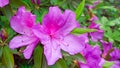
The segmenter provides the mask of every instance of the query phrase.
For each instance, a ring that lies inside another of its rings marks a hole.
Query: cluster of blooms
[[[110,62],[114,62],[114,64],[109,68],[119,68],[120,66],[120,49],[113,47],[112,46],[112,42],[107,42],[102,40],[104,31],[100,29],[99,25],[100,27],[100,25],[95,23],[95,20],[98,20],[97,16],[93,15],[95,14],[90,13],[91,15],[91,20],[90,18],[91,23],[89,27],[90,28],[97,29],[97,30],[96,32],[92,32],[88,34],[91,36],[91,40],[95,42],[100,42],[102,45],[102,51],[98,45],[94,46],[92,46],[87,43],[86,43],[85,47],[86,45],[85,49],[80,53],[85,57],[86,63],[79,62],[79,64],[80,68],[103,68],[103,66],[106,62],[106,61]],[[89,13],[94,7],[95,9],[95,6],[101,1],[99,0],[95,2],[94,5],[87,6]]]
[[[88,25],[88,28],[97,30],[96,32],[86,33],[87,34],[82,34],[78,36],[71,34],[71,31],[75,28],[76,28],[80,27],[79,23],[76,20],[76,18],[75,13],[70,10],[65,10],[64,14],[57,6],[54,7],[50,7],[49,10],[48,14],[47,14],[43,17],[42,24],[38,23],[37,25],[36,20],[36,16],[34,15],[30,12],[26,11],[25,7],[21,7],[19,8],[17,13],[12,17],[10,21],[10,25],[14,31],[15,31],[21,35],[17,36],[16,36],[10,41],[9,46],[12,49],[18,48],[24,46],[26,46],[26,48],[23,52],[25,58],[28,59],[31,57],[32,53],[39,42],[42,44],[43,44],[44,49],[44,53],[46,57],[48,65],[53,65],[58,59],[62,58],[62,55],[61,50],[63,50],[67,52],[72,55],[74,55],[78,53],[81,53],[84,57],[86,61],[86,63],[81,63],[83,62],[79,61],[80,68],[102,68],[102,67],[106,60],[107,61],[114,62],[114,66],[113,64],[111,68],[119,68],[120,66],[120,60],[119,62],[120,56],[120,50],[114,47],[112,47],[112,43],[106,42],[102,40],[104,31],[100,29],[100,25],[95,23],[95,20],[98,20],[97,16],[95,16],[95,15],[91,17],[91,23],[89,27]],[[99,42],[100,41],[102,45],[102,51],[98,45],[94,46],[90,46],[92,45],[88,44],[89,40],[88,36],[92,37],[90,39],[95,42]],[[2,7],[9,3],[9,0],[0,0],[0,7]],[[97,1],[93,7],[90,7],[90,10],[98,3]],[[36,3],[36,0],[31,0],[31,1]]]
[[[40,41],[44,46],[44,53],[46,57],[48,64],[48,65],[52,65],[60,58],[62,58],[61,49],[67,52],[72,55],[76,54],[80,52],[84,49],[85,45],[84,44],[80,38],[80,37],[74,35],[69,33],[73,30],[73,29],[79,26],[78,22],[76,20],[75,13],[69,10],[66,10],[63,14],[62,11],[57,7],[50,7],[49,10],[48,14],[46,14],[43,18],[42,25],[38,23],[38,24],[35,23],[36,17],[36,16],[25,10],[25,7],[20,7],[18,10],[18,11],[15,16],[12,17],[10,23],[11,27],[18,33],[22,35],[18,36],[15,37],[11,40],[9,45],[11,49],[13,49],[18,48],[22,46],[26,46],[27,45],[26,49],[23,52],[24,55],[26,59],[29,59],[31,56],[33,51],[36,46],[36,44]]]
[[[109,43],[102,40],[100,41],[102,44],[102,51],[101,51],[99,46],[97,45],[92,47],[91,45],[87,44],[86,45],[85,49],[81,52],[84,57],[85,57],[86,63],[79,62],[80,68],[102,68],[106,61],[113,62],[115,63],[109,68],[119,68],[120,66],[120,59],[119,61],[120,57],[120,50],[114,47],[112,47],[112,43],[111,42]]]
[[[18,11],[15,16],[12,17],[10,23],[11,27],[18,33],[22,35],[18,36],[15,37],[11,40],[9,45],[11,49],[19,48],[19,47],[28,45],[27,46],[23,53],[26,59],[29,59],[31,56],[34,49],[40,40],[44,47],[44,53],[46,57],[48,64],[48,65],[52,65],[60,58],[62,58],[61,49],[67,52],[72,55],[77,54],[75,53],[80,53],[85,57],[86,63],[79,62],[81,68],[98,68],[102,67],[102,63],[103,65],[106,59],[107,58],[107,61],[113,61],[115,62],[114,66],[120,66],[118,62],[119,62],[118,59],[120,59],[120,49],[119,51],[116,47],[112,52],[108,52],[112,50],[112,45],[113,44],[102,41],[103,34],[103,30],[100,30],[99,25],[95,23],[95,20],[98,18],[93,16],[91,23],[89,27],[93,29],[93,28],[97,30],[96,32],[92,32],[87,34],[83,34],[79,36],[76,36],[70,33],[73,29],[79,27],[79,25],[77,21],[75,19],[75,15],[72,11],[68,10],[64,10],[66,11],[63,13],[61,11],[58,7],[50,7],[49,10],[48,14],[46,14],[43,18],[42,25],[38,23],[38,24],[35,23],[36,17],[36,16],[25,10],[25,7],[20,7],[18,10]],[[90,35],[92,40],[95,41],[99,41],[100,39],[103,47],[103,53],[100,49],[98,45],[97,45],[93,47],[87,43],[89,42],[88,35]],[[108,58],[106,57],[110,54],[110,58]],[[104,61],[103,63],[103,59],[105,59]]]

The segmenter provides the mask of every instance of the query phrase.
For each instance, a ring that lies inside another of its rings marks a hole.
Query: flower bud
[[[39,5],[40,4],[40,0],[31,0],[32,3]]]
[[[0,33],[0,37],[3,41],[7,39],[8,37],[8,35],[6,31],[4,30],[6,29],[1,29]]]

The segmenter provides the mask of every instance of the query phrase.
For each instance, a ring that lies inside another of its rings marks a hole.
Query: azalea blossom
[[[91,24],[89,26],[90,29],[96,29],[98,31],[94,32],[91,32],[90,34],[92,41],[97,42],[97,41],[102,39],[103,37],[104,31],[100,29],[100,25],[95,23],[96,20],[98,20],[97,16],[94,15],[91,19]]]
[[[97,45],[93,47],[88,44],[87,43],[85,49],[81,52],[84,57],[86,62],[84,63],[83,63],[79,61],[80,68],[102,68],[102,64],[101,66],[100,63],[102,59],[100,55],[101,55],[101,51],[98,45]]]
[[[87,27],[91,29],[96,29],[98,31],[89,33],[91,37],[92,41],[97,42],[97,41],[102,39],[103,38],[104,30],[102,30],[100,29],[100,25],[95,22],[98,20],[98,17],[90,11],[95,7],[96,7],[96,5],[100,3],[100,0],[96,0],[98,1],[95,1],[93,5],[91,5],[87,6],[88,12],[91,18],[90,19],[91,22],[89,26]]]
[[[3,7],[7,5],[8,3],[9,5],[9,0],[0,0],[0,7]]]
[[[108,60],[113,61],[114,61],[114,64],[110,67],[113,68],[119,68],[120,66],[120,49],[114,48],[114,51],[110,53],[110,57],[112,57]]]
[[[30,58],[34,49],[39,41],[39,40],[34,34],[32,31],[32,27],[35,25],[36,17],[36,16],[31,13],[27,11],[26,11],[25,7],[20,7],[18,10],[18,11],[15,16],[12,17],[10,21],[10,25],[14,31],[15,31],[21,35],[16,36],[10,41],[9,46],[11,49],[20,48],[18,47],[26,46],[26,48],[23,52],[25,58],[28,59]]]
[[[109,50],[112,50],[112,42],[106,42],[102,40],[99,41],[102,43],[103,50],[103,54],[102,55],[104,59],[108,54]]]
[[[42,25],[39,25],[35,26],[33,30],[36,36],[39,37],[41,42],[44,46],[44,53],[46,57],[48,65],[52,65],[60,58],[62,58],[62,55],[61,50],[63,50],[67,52],[72,55],[73,55],[80,52],[84,49],[84,42],[81,41],[80,38],[74,35],[70,34],[71,31],[78,26],[78,22],[77,24],[75,13],[70,10],[65,10],[65,11],[63,14],[62,11],[56,6],[54,7],[50,7],[49,10],[48,14],[46,14],[43,18]]]
[[[112,42],[106,42],[102,40],[101,41],[103,48],[103,56],[102,54],[103,58],[104,58],[108,61],[114,62],[114,64],[110,67],[112,68],[116,68],[120,67],[120,60],[119,62],[120,56],[120,49],[113,47],[112,46]]]
[[[107,59],[110,61],[115,61],[119,59],[120,59],[120,49],[113,47],[112,46],[112,42],[108,42],[101,40],[101,41],[103,48],[103,58],[107,57],[108,55],[111,56]]]

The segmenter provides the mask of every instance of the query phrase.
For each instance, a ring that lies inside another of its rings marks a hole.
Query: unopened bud
[[[1,29],[0,33],[0,37],[3,41],[7,39],[8,37],[8,35],[6,31],[4,30],[6,29]]]
[[[40,0],[31,0],[32,3],[39,5],[40,4]]]

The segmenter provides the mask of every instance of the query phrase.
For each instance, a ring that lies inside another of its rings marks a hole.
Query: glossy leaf
[[[103,68],[110,68],[114,63],[113,62],[109,62],[107,60],[103,66]]]
[[[17,7],[24,6],[29,9],[30,8],[27,3],[22,0],[16,0],[18,1],[14,0],[10,0],[10,5],[13,7]]]
[[[67,68],[67,67],[66,63],[64,59],[60,59],[53,65],[49,67],[52,68]]]
[[[34,55],[34,68],[41,68],[42,67],[42,63],[43,53],[43,48],[39,45],[35,48]]]
[[[0,47],[0,58],[1,58],[3,51],[3,47]]]
[[[83,0],[78,6],[75,12],[76,14],[76,19],[78,19],[81,15],[83,11],[85,3],[85,0]]]
[[[84,58],[81,54],[77,54],[70,57],[72,57],[72,58],[78,61],[80,61],[84,63],[86,62]]]
[[[95,29],[83,28],[76,28],[70,33],[75,34],[81,34],[85,33],[94,32],[97,30]]]
[[[4,65],[8,68],[14,68],[14,60],[13,55],[10,50],[8,46],[4,46],[3,51],[2,62],[3,60]]]
[[[10,20],[11,16],[13,15],[13,11],[10,5],[6,6],[4,8],[0,8],[0,9],[4,15],[5,15],[8,20]]]

